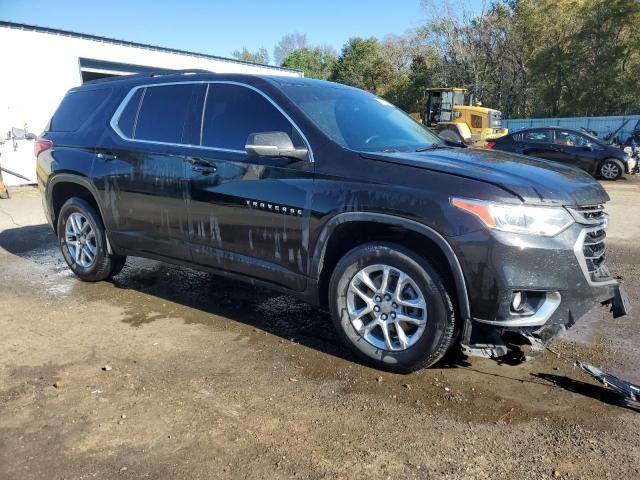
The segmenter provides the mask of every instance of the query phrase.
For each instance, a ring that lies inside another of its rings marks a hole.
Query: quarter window
[[[294,145],[299,146],[300,141],[288,119],[262,95],[248,88],[234,84],[210,83],[203,119],[202,132],[202,145],[207,147],[243,151],[249,134],[263,132],[285,132],[292,138]]]
[[[103,105],[112,89],[101,89],[99,90],[87,90],[68,93],[64,98],[51,120],[49,130],[57,132],[72,132],[77,130]]]

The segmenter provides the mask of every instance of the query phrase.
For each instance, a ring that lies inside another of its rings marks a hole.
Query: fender
[[[87,189],[93,197],[98,208],[100,216],[103,222],[105,218],[101,204],[99,200],[100,197],[97,189],[90,179],[82,175],[66,173],[57,173],[59,174],[54,174],[48,179],[46,189],[46,201],[49,208],[51,219],[51,223],[55,232],[57,229],[57,219],[54,212],[52,194],[55,185],[59,183],[73,183],[81,186]],[[104,224],[107,243],[107,249],[109,254],[113,253],[109,236],[109,228]]]
[[[459,310],[463,320],[471,318],[469,298],[463,272],[459,261],[452,248],[443,236],[433,229],[421,223],[408,219],[387,214],[368,212],[345,212],[332,217],[323,228],[318,238],[312,259],[310,273],[311,278],[319,279],[324,262],[326,246],[330,237],[337,226],[344,223],[362,221],[383,223],[387,225],[398,226],[425,236],[435,243],[443,252],[452,272],[456,290]]]

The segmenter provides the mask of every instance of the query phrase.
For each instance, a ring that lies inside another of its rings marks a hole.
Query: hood
[[[426,169],[473,179],[492,184],[510,192],[528,203],[562,205],[586,205],[603,203],[609,200],[607,193],[595,179],[579,168],[541,159],[492,150],[469,148],[455,148],[453,149],[440,149],[422,152],[360,152],[361,156],[371,159]]]

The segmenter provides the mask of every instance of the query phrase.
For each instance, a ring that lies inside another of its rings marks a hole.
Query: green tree
[[[365,39],[359,38],[351,38],[344,46],[332,72],[331,79],[338,82],[358,87],[380,94],[384,94],[393,79],[393,73],[392,66],[383,56],[380,42],[374,38]]]
[[[303,71],[306,77],[325,80],[330,77],[336,62],[336,53],[329,47],[317,47],[312,49],[306,48],[299,49],[292,51],[282,64],[282,66]]]
[[[279,41],[274,48],[274,61],[276,65],[283,65],[283,62],[288,58],[290,54],[297,50],[309,48],[306,36],[306,34],[294,33],[292,34],[284,35]]]
[[[269,64],[269,54],[265,48],[261,48],[254,52],[250,52],[245,46],[241,50],[237,50],[232,53],[233,57],[239,60],[261,64]]]

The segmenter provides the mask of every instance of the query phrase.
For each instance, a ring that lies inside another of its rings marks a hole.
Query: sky
[[[265,47],[272,58],[273,47],[283,35],[296,32],[305,33],[310,44],[329,44],[338,51],[349,38],[354,36],[383,38],[386,34],[400,34],[423,23],[426,15],[421,0],[208,0],[183,0],[177,1],[155,0],[109,0],[100,2],[89,0],[0,0],[0,20],[36,25],[197,52],[228,57],[236,50],[245,46],[252,51]],[[465,0],[470,9],[480,11],[483,0]],[[461,2],[453,0],[429,0],[435,5],[448,1],[453,5]]]

